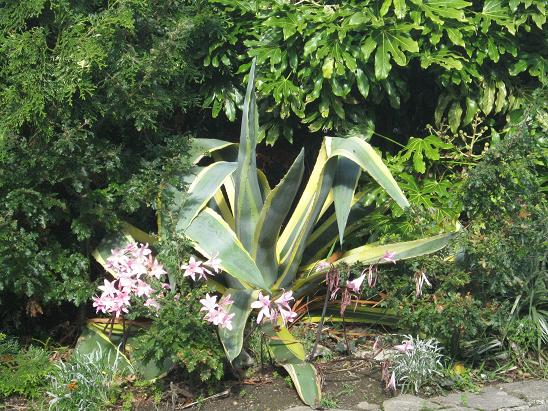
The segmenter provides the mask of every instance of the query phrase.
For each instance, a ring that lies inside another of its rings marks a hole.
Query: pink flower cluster
[[[151,251],[147,244],[130,243],[124,248],[111,250],[112,254],[107,260],[107,267],[114,272],[115,279],[111,281],[105,279],[103,285],[98,287],[102,291],[101,296],[93,296],[93,305],[97,312],[107,313],[118,317],[129,311],[131,297],[134,296],[146,298],[144,305],[149,308],[160,309],[155,291],[146,279],[153,278],[160,280],[166,273],[162,265],[151,255]],[[161,288],[169,288],[169,284],[163,284]]]
[[[293,291],[283,292],[281,296],[272,302],[269,295],[264,295],[259,291],[258,300],[251,304],[251,308],[261,309],[260,310],[257,316],[257,324],[269,319],[272,323],[276,323],[278,318],[281,317],[283,323],[285,326],[288,322],[292,322],[297,318],[297,313],[289,306],[289,302],[294,299],[292,292]]]
[[[204,262],[197,260],[192,256],[190,258],[188,263],[181,266],[181,269],[185,270],[183,276],[192,278],[193,281],[197,281],[196,276],[198,276],[198,279],[202,279],[207,280],[207,275],[213,276],[214,274],[220,272],[221,265],[221,260],[215,255],[208,260]]]
[[[232,323],[231,321],[235,314],[228,314],[228,307],[234,302],[231,299],[231,295],[229,294],[221,298],[218,304],[217,301],[217,296],[210,296],[208,292],[204,299],[199,300],[203,307],[199,311],[207,311],[203,319],[222,328],[227,328],[228,330],[232,330]]]

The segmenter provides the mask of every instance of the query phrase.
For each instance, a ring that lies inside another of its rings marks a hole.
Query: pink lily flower
[[[351,291],[357,294],[358,294],[360,293],[360,289],[365,278],[365,270],[364,270],[361,275],[357,278],[351,281],[347,282],[346,287]]]
[[[290,309],[287,310],[282,308],[283,307],[278,307],[278,310],[280,315],[282,319],[283,324],[285,325],[289,322],[293,322],[296,318],[298,315],[296,312]]]
[[[278,299],[274,300],[275,304],[277,304],[281,310],[280,306],[281,307],[283,307],[290,311],[289,301],[294,300],[293,293],[292,291],[288,291],[283,293],[282,294]]]
[[[196,281],[196,274],[198,274],[202,276],[204,272],[204,268],[200,266],[203,262],[195,260],[193,256],[191,256],[187,265],[182,265],[181,268],[185,270],[183,277],[191,277],[193,281]]]
[[[386,387],[387,389],[396,390],[396,383],[395,374],[396,373],[392,372],[389,382]]]
[[[150,270],[149,275],[150,275],[158,279],[162,279],[160,278],[167,273],[164,269],[163,265],[158,262],[158,260],[149,256],[149,266]]]
[[[221,261],[218,257],[218,253],[216,253],[209,259],[203,264],[206,265],[210,268],[216,273],[219,273],[221,270]],[[210,273],[209,270],[208,273]]]
[[[217,302],[217,296],[210,296],[208,292],[204,299],[199,300],[203,307],[199,310],[202,311],[208,311],[209,314],[213,311],[215,311],[218,306]]]
[[[405,341],[403,341],[401,345],[398,345],[394,346],[395,349],[401,352],[413,351],[414,347],[411,341],[407,340]]]
[[[394,258],[396,254],[396,253],[392,251],[389,251],[385,252],[382,258],[382,260],[396,264],[396,260]]]
[[[227,296],[223,296],[219,302],[219,305],[223,307],[226,307],[234,302],[231,298],[231,295],[229,294],[225,295]]]
[[[114,296],[118,291],[114,284],[117,281],[115,280],[111,282],[105,279],[104,278],[104,283],[103,285],[98,287],[102,291],[104,296]]]
[[[152,298],[148,298],[144,304],[144,306],[158,310],[161,308],[161,307],[157,300]]]
[[[260,311],[257,317],[257,324],[261,323],[263,317],[270,318],[272,314],[271,312],[270,305],[271,305],[270,296],[266,295],[265,297],[261,292],[259,292],[258,301],[256,301],[251,304],[251,308],[255,308],[260,309]]]
[[[152,287],[147,283],[141,280],[137,280],[135,288],[135,292],[138,297],[149,297],[152,293],[154,291]]]

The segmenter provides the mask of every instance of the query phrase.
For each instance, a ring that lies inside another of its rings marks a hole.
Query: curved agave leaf
[[[338,228],[340,244],[342,245],[349,214],[351,209],[355,190],[361,173],[360,165],[345,157],[340,157],[337,161],[337,169],[333,184],[333,193],[335,208],[336,219]]]
[[[322,260],[327,254],[330,248],[339,237],[337,218],[335,214],[333,214],[314,230],[308,239],[306,249],[303,260],[306,264]],[[355,203],[350,210],[345,231],[345,236],[360,228],[362,219],[369,213],[372,207],[364,207],[359,203]]]
[[[270,336],[269,349],[275,361],[284,367],[290,376],[297,391],[297,392],[304,403],[314,408],[319,406],[321,399],[321,391],[319,379],[315,368],[312,364],[305,362],[305,353],[302,344],[292,336],[286,327],[281,327],[278,331],[270,330],[266,330],[265,333]]]
[[[218,190],[211,201],[214,203],[215,207],[210,207],[212,208],[220,213],[223,218],[234,231],[234,227],[235,228],[233,215],[229,205],[222,191],[223,190]],[[230,179],[231,177],[227,178]]]
[[[254,241],[253,256],[257,265],[261,270],[267,284],[272,285],[276,280],[278,272],[278,261],[276,251],[276,244],[281,227],[290,209],[300,184],[304,171],[304,150],[301,151],[293,164],[279,184],[269,194],[262,209],[255,232]]]
[[[291,246],[286,255],[283,256],[280,265],[280,275],[274,286],[276,288],[288,286],[294,279],[302,259],[306,246],[306,241],[313,229],[318,216],[321,210],[327,196],[331,189],[336,167],[336,162],[320,157],[319,155],[318,162],[324,162],[318,181],[318,185],[309,186],[308,183],[302,196],[307,196],[306,192],[308,189],[315,191],[311,197],[312,201],[308,204],[308,208],[296,227],[295,233],[292,237],[292,242],[288,244]]]
[[[216,162],[204,168],[203,168],[193,181],[188,190],[188,194],[183,202],[177,223],[175,229],[178,231],[184,231],[196,216],[206,205],[219,189],[223,183],[237,168],[237,163],[229,162]]]
[[[222,151],[227,148],[236,146],[238,144],[222,140],[214,139],[210,139],[196,138],[191,140],[190,157],[192,164],[197,164],[201,159],[210,154],[218,151]]]
[[[452,232],[417,240],[383,245],[373,245],[371,244],[356,248],[346,252],[338,260],[333,263],[335,266],[343,264],[351,265],[357,263],[368,264],[387,263],[381,260],[386,251],[395,252],[394,260],[400,260],[412,258],[436,252],[445,247],[456,233]],[[300,296],[304,291],[308,292],[318,286],[321,281],[325,278],[325,269],[308,275],[304,274],[301,278],[297,279],[292,287],[296,297]],[[314,268],[318,265],[319,261],[300,267],[299,272],[306,273],[311,273]]]
[[[351,160],[357,164],[379,183],[396,202],[403,209],[409,207],[409,203],[402,191],[397,184],[386,165],[383,162],[381,158],[370,145],[363,140],[357,137],[344,138],[332,137],[326,137],[325,141],[328,157],[342,156]]]
[[[221,261],[221,265],[222,269],[235,279],[242,282],[246,288],[251,288],[246,283],[254,286],[260,289],[268,289],[259,269],[234,232],[226,222],[219,215],[209,208],[206,207],[203,211],[199,213],[188,227],[185,232],[188,238],[195,242],[195,248],[201,253],[209,258],[217,253]],[[237,282],[230,281],[229,284],[233,287],[239,287]]]
[[[230,295],[234,303],[229,306],[228,313],[235,315],[232,319],[232,331],[225,328],[219,328],[219,335],[229,361],[232,362],[240,353],[242,349],[245,325],[252,309],[250,304],[258,298],[258,290],[238,290],[228,288],[223,295]]]
[[[449,241],[454,235],[454,233],[448,234],[443,234],[423,239],[383,245],[366,245],[352,249],[344,253],[339,260],[334,263],[336,265],[344,264],[351,265],[359,262],[363,264],[382,263],[386,263],[386,261],[380,261],[386,252],[395,252],[394,260],[400,260],[407,259],[435,252],[446,246]]]
[[[255,229],[263,203],[257,175],[256,160],[256,149],[258,129],[258,119],[255,88],[255,67],[256,63],[254,59],[250,72],[246,94],[244,101],[238,159],[238,166],[235,176],[235,195],[234,214],[236,233],[241,242],[247,250],[251,250],[253,245],[253,238]]]

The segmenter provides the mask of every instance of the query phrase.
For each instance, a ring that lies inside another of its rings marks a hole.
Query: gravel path
[[[519,411],[523,410],[540,411],[548,411],[548,380],[533,380],[501,384],[484,388],[478,393],[462,392],[452,393],[448,395],[424,399],[413,395],[405,394],[386,400],[381,404],[374,404],[363,401],[357,404],[351,410],[384,411],[428,411],[432,410],[447,411]],[[285,411],[306,411],[311,409],[304,406],[289,408]],[[344,410],[338,409],[333,411],[351,411],[350,409]]]

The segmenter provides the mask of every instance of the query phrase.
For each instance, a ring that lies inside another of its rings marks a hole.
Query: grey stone
[[[432,402],[413,395],[405,394],[390,399],[383,402],[383,407],[384,411],[404,411],[402,410],[411,411],[437,410],[441,408],[439,405]]]
[[[478,409],[485,411],[494,411],[503,408],[509,408],[523,406],[527,404],[518,398],[514,397],[499,389],[489,387],[484,389],[478,394],[464,392],[450,394],[443,397],[441,396],[430,399],[434,402],[449,407],[468,407]]]
[[[524,381],[501,384],[497,386],[500,389],[509,394],[529,402],[536,401],[548,402],[548,381],[544,380],[538,380],[536,381]]]
[[[298,406],[285,410],[288,411],[310,411],[311,409],[310,407],[306,406]]]
[[[380,411],[380,405],[372,403],[368,403],[367,401],[364,401],[357,404],[357,408],[361,410],[374,411]]]

